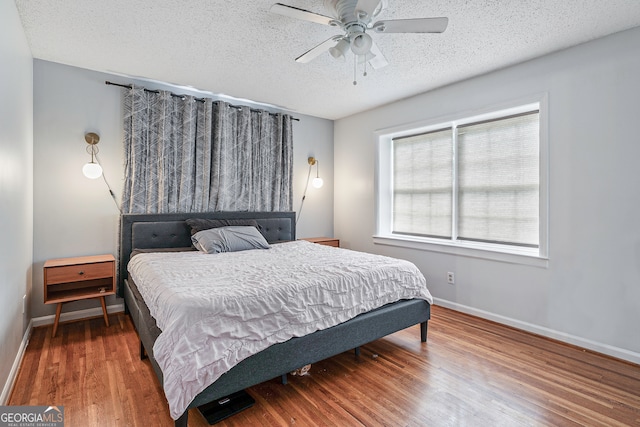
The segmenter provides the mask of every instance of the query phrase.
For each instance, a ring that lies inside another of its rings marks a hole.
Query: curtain
[[[290,211],[292,204],[292,151],[293,145],[291,116],[243,107],[235,107],[223,101],[199,100],[191,96],[177,96],[165,91],[153,92],[137,87],[124,90],[124,131],[125,177],[122,205],[123,213],[147,213],[225,211]]]

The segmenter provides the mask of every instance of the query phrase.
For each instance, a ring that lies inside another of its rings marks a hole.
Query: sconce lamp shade
[[[82,169],[84,176],[90,179],[95,179],[99,178],[102,174],[102,167],[98,164],[94,162],[89,162],[84,165]]]
[[[312,184],[314,188],[321,188],[323,185],[323,179],[319,177],[317,177],[313,179]]]
[[[87,151],[91,156],[91,161],[85,164],[82,170],[85,177],[92,179],[98,179],[102,174],[102,167],[95,161],[95,157],[98,152],[98,148],[97,145],[100,139],[100,137],[95,133],[92,132],[85,134],[85,140],[87,144]]]

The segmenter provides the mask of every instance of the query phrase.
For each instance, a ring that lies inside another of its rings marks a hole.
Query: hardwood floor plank
[[[216,425],[220,427],[251,426],[492,426],[640,426],[640,366],[608,357],[444,308],[433,307],[427,343],[420,343],[419,327],[413,327],[361,347],[360,357],[347,352],[315,364],[306,376],[289,376],[289,383],[283,386],[277,378],[247,389],[257,402],[252,407]],[[137,335],[128,316],[121,313],[110,316],[111,326],[105,327],[103,317],[58,325],[57,337],[51,337],[51,326],[34,329],[9,401],[9,405],[64,405],[67,426],[169,426],[173,425],[162,389],[148,360],[140,361]],[[204,427],[209,425],[195,408],[189,411],[189,427]]]

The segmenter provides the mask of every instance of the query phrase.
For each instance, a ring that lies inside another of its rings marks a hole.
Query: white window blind
[[[397,233],[450,238],[452,234],[452,209],[453,155],[451,141],[451,128],[423,134],[393,139],[393,232]]]
[[[445,128],[413,135],[392,137],[391,233],[449,240],[454,242],[473,241],[539,248],[540,242],[540,171],[539,112],[530,110],[517,115],[495,116],[489,120],[476,121],[470,120],[453,123]]]
[[[462,239],[537,247],[539,242],[539,120],[537,112],[466,125],[458,127],[458,238]]]

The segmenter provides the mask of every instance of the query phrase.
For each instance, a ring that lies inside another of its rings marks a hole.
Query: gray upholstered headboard
[[[254,219],[261,226],[260,230],[268,242],[295,240],[295,212],[208,212],[204,213],[138,214],[122,214],[121,221],[119,255],[118,295],[122,296],[123,283],[127,275],[127,267],[132,249],[171,248],[191,246],[191,236],[190,229],[185,221],[190,218],[217,219]]]

